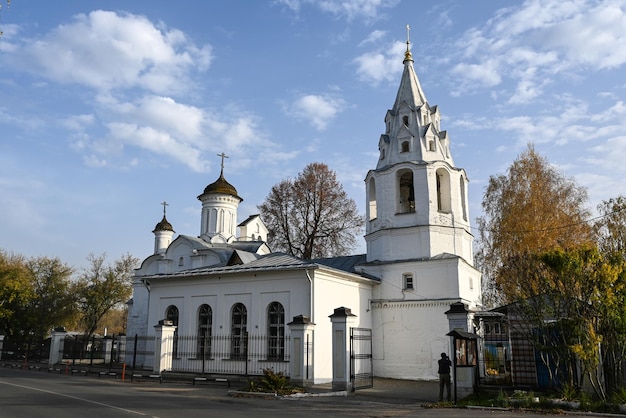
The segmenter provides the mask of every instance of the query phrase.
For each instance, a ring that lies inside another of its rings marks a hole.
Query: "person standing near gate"
[[[441,402],[443,399],[443,394],[444,386],[446,387],[447,395],[447,400],[450,401],[451,399],[451,381],[450,377],[451,365],[452,365],[450,360],[446,353],[441,353],[441,359],[438,360],[439,387],[439,401]]]

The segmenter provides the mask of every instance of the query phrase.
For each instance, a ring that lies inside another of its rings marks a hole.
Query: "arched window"
[[[369,182],[368,198],[369,216],[369,221],[373,220],[377,218],[377,207],[376,188],[375,179],[371,178]]]
[[[404,152],[409,152],[409,141],[403,141],[401,144],[401,152],[406,153]]]
[[[209,220],[209,224],[207,229],[207,233],[214,233],[217,231],[218,225],[218,214],[217,209],[213,208],[210,211]]]
[[[247,309],[242,303],[238,303],[233,305],[231,313],[231,359],[246,359],[247,353]]]
[[[179,257],[178,265],[180,266],[184,266],[184,257],[180,256],[182,257]]]
[[[224,210],[219,208],[218,213],[217,228],[215,232],[218,233],[223,233],[225,230],[225,217]]]
[[[403,120],[403,124],[408,127],[409,125],[409,120],[408,116],[403,116],[402,118]]]
[[[398,189],[399,201],[397,213],[410,213],[415,212],[414,184],[413,179],[413,173],[408,170],[399,173],[398,184]]]
[[[178,331],[179,315],[179,311],[177,307],[171,304],[166,310],[165,319],[172,321],[172,325],[177,327],[174,332],[173,349],[173,357],[176,358],[178,357]]]
[[[206,304],[204,304],[199,307],[198,311],[197,334],[197,352],[196,354],[197,358],[202,358],[207,359],[211,358],[212,338],[212,310],[210,306]]]
[[[450,186],[450,177],[448,172],[444,169],[438,169],[436,173],[437,201],[437,210],[446,213],[450,213],[451,209]]]
[[[284,360],[285,342],[285,317],[283,305],[278,302],[273,302],[268,305],[267,316],[268,354],[268,359],[275,360]]]
[[[468,219],[466,204],[466,186],[465,181],[463,176],[461,174],[460,179],[460,192],[461,204],[462,214],[463,220],[467,221]]]

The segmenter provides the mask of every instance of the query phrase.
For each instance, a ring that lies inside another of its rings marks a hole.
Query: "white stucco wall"
[[[313,278],[314,299],[313,301],[315,330],[314,367],[314,383],[324,383],[332,381],[332,324],[329,316],[333,315],[335,308],[345,307],[351,309],[351,313],[357,316],[352,321],[351,326],[358,327],[371,328],[372,324],[369,302],[372,297],[372,287],[376,286],[370,281],[366,282],[362,279],[350,280],[346,274],[339,274],[344,278],[340,278],[329,272],[315,270]]]
[[[462,301],[471,307],[475,306],[480,297],[480,274],[471,266],[457,257],[430,260],[393,263],[371,266],[366,271],[381,278],[381,284],[373,289],[372,313],[374,346],[374,371],[376,376],[405,379],[428,380],[437,378],[437,362],[441,352],[449,353],[449,338],[444,335],[451,330],[445,312],[449,310],[451,303]],[[407,273],[413,274],[414,290],[404,289],[403,275]]]
[[[248,332],[266,334],[266,306],[273,301],[281,302],[285,310],[285,321],[289,322],[293,316],[302,313],[309,315],[309,283],[302,271],[289,272],[261,272],[257,274],[230,274],[219,277],[188,279],[173,279],[153,280],[151,295],[151,303],[155,308],[150,311],[149,324],[155,324],[164,317],[167,307],[173,303],[179,310],[179,335],[196,334],[198,308],[204,303],[208,303],[212,308],[213,316],[213,334],[230,334],[231,307],[236,303],[244,303],[248,314],[247,323]],[[154,333],[149,329],[149,333]]]
[[[374,321],[373,334],[374,338],[373,353],[374,375],[382,377],[417,380],[433,380],[437,378],[437,361],[440,357],[441,352],[449,353],[449,337],[445,336],[448,331],[448,321],[445,313],[450,307],[451,300],[417,302],[416,301],[378,302],[372,303],[372,316]]]
[[[280,302],[285,310],[285,322],[289,323],[296,315],[306,315],[314,322],[313,383],[332,382],[332,324],[329,317],[339,307],[348,307],[356,317],[352,326],[371,328],[372,324],[369,302],[372,298],[372,288],[375,282],[353,275],[322,268],[309,270],[304,270],[249,272],[201,278],[151,278],[149,312],[144,315],[147,319],[146,335],[154,335],[154,325],[164,318],[168,307],[175,304],[179,311],[178,335],[191,335],[196,333],[198,309],[204,303],[211,305],[213,316],[213,334],[229,334],[231,325],[231,308],[236,303],[243,303],[247,310],[247,331],[252,334],[267,334],[267,306],[274,301]],[[146,299],[142,306],[149,306]]]

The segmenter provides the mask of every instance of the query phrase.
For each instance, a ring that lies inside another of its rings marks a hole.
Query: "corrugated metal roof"
[[[179,271],[174,273],[150,276],[154,278],[183,277],[211,274],[226,273],[232,273],[257,270],[282,270],[308,268],[310,269],[319,268],[317,264],[282,253],[272,253],[267,255],[261,256],[257,259],[244,264],[230,265],[217,265],[198,268]]]
[[[283,253],[272,253],[261,256],[257,259],[244,264],[228,265],[223,264],[192,269],[184,270],[169,274],[159,274],[146,277],[159,279],[189,277],[205,275],[237,273],[249,271],[271,271],[286,270],[309,269],[317,269],[321,267],[326,267],[358,275],[364,278],[375,280],[380,280],[367,275],[356,272],[354,268],[365,260],[365,255],[360,255],[319,259],[310,261],[302,259]]]
[[[352,273],[356,273],[355,266],[365,263],[366,259],[366,255],[364,253],[359,255],[345,256],[326,258],[317,259],[311,260],[312,262],[323,265],[340,270]]]

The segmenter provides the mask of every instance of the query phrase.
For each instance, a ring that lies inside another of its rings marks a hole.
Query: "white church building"
[[[172,367],[179,361],[195,362],[194,370],[210,371],[212,361],[237,361],[249,347],[240,341],[242,336],[264,336],[265,352],[253,365],[246,362],[246,369],[263,367],[264,361],[283,359],[292,378],[311,383],[324,383],[336,380],[339,364],[336,359],[338,328],[366,330],[371,346],[367,349],[373,376],[406,379],[435,379],[441,351],[452,355],[451,338],[445,334],[456,328],[472,333],[472,311],[481,304],[481,275],[473,266],[472,240],[468,209],[468,180],[465,171],[453,164],[448,133],[441,129],[439,107],[429,105],[414,69],[408,41],[403,73],[393,107],[385,115],[385,129],[378,142],[379,158],[376,166],[365,173],[366,201],[366,254],[315,260],[305,260],[272,251],[265,241],[269,233],[258,214],[238,223],[238,205],[243,199],[224,176],[223,154],[221,175],[197,197],[202,202],[199,236],[177,235],[165,215],[154,229],[154,251],[135,272],[132,299],[129,303],[127,335],[153,338],[165,326],[182,339],[194,335],[197,341],[192,351],[203,351],[200,355],[174,347]],[[227,335],[228,353],[219,358],[216,342],[212,344],[209,339]],[[143,360],[150,365],[159,354],[158,348],[154,354],[147,353]],[[292,366],[288,362],[303,364],[306,370]],[[451,313],[452,304],[465,308]]]

